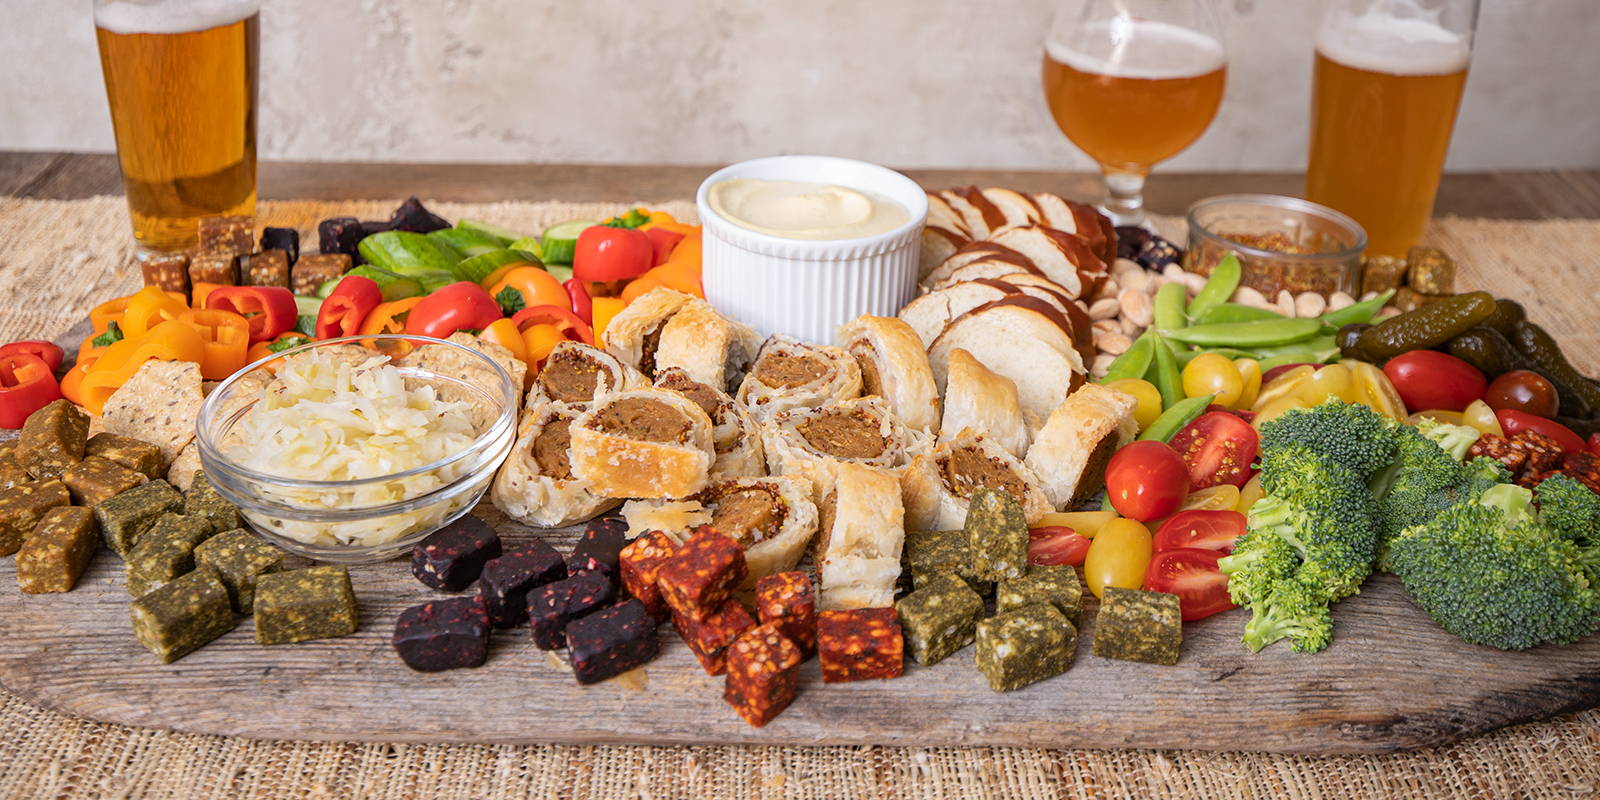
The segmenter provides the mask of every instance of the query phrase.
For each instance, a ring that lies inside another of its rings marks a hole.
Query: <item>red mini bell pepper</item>
[[[442,287],[423,298],[412,310],[406,321],[405,333],[438,338],[446,338],[460,330],[480,331],[504,316],[500,307],[491,295],[476,283],[462,281]]]
[[[48,341],[36,340],[23,340],[0,346],[0,358],[20,353],[26,353],[38,356],[48,365],[52,373],[60,367],[64,357],[62,348]]]
[[[646,230],[646,234],[652,246],[653,254],[651,266],[657,266],[667,261],[673,250],[685,237],[684,233],[661,227],[653,227]]]
[[[288,288],[273,286],[226,286],[213,290],[205,299],[205,309],[231,312],[244,316],[248,324],[248,334],[250,343],[272,340],[286,331],[293,329],[298,318],[298,310],[292,293]]]
[[[28,416],[61,396],[60,388],[48,363],[38,355],[25,352],[0,355],[0,428],[15,429],[21,428]]]
[[[593,304],[586,285],[575,277],[564,282],[563,285],[567,291],[573,312],[586,323],[593,326]]]
[[[357,275],[346,275],[332,293],[323,301],[318,314],[315,331],[318,339],[324,339],[356,335],[369,314],[383,302],[381,291],[377,283],[369,278]]]

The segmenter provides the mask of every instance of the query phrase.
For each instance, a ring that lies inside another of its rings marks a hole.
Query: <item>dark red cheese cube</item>
[[[743,550],[735,540],[703,526],[684,543],[658,571],[657,584],[668,607],[679,616],[696,621],[704,618],[730,597],[733,591],[745,578],[747,569]]]
[[[620,554],[628,543],[626,535],[627,522],[619,517],[605,517],[590,522],[575,544],[566,562],[569,573],[596,572],[615,582],[620,580],[619,570]]]
[[[804,657],[798,647],[781,633],[777,625],[769,623],[749,629],[728,648],[724,698],[751,726],[762,727],[789,706],[796,695],[798,672]]]
[[[666,619],[667,609],[656,582],[659,569],[676,551],[677,545],[670,536],[660,531],[647,531],[624,548],[619,555],[621,583],[628,594],[641,601],[657,620]]]
[[[462,591],[478,578],[486,562],[502,555],[502,544],[495,530],[475,516],[465,515],[430,535],[414,547],[412,557],[412,572],[419,580],[430,587],[447,591]]]
[[[269,227],[263,228],[260,238],[260,251],[280,250],[285,252],[290,267],[298,260],[300,243],[299,233],[298,229],[287,227]]]
[[[351,255],[353,259],[358,253],[358,244],[364,236],[360,221],[353,217],[339,217],[322,220],[318,225],[319,251],[324,254],[341,253]]]
[[[490,621],[479,596],[464,596],[429,602],[406,609],[398,618],[392,642],[403,662],[412,669],[424,672],[433,672],[481,665],[485,662],[490,634]]]
[[[566,568],[561,555],[543,539],[535,539],[525,545],[486,562],[481,572],[480,591],[491,622],[496,628],[510,628],[527,621],[527,599],[529,590],[567,577]]]
[[[703,619],[698,621],[689,620],[679,615],[673,615],[674,626],[699,661],[708,675],[720,675],[725,669],[725,655],[727,649],[739,635],[756,625],[756,621],[736,599],[727,599]]]
[[[762,624],[774,624],[800,651],[805,658],[815,653],[817,618],[815,590],[810,577],[803,571],[788,571],[759,578],[755,587],[757,617]]]
[[[655,630],[656,621],[638,600],[628,600],[567,624],[565,634],[569,643],[571,665],[578,682],[582,684],[598,683],[644,665],[657,654],[659,646]]]
[[[817,634],[817,648],[824,682],[830,683],[899,677],[903,670],[903,642],[901,628],[894,607],[823,611],[818,615]]]
[[[567,645],[564,633],[569,623],[612,603],[616,596],[616,588],[610,581],[599,575],[588,573],[567,578],[535,588],[529,592],[527,610],[535,645],[544,650],[559,649]]]
[[[442,218],[428,211],[416,196],[411,196],[393,212],[389,221],[390,228],[396,230],[426,233],[452,226]]]

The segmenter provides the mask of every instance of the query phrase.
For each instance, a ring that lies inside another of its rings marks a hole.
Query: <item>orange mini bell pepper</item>
[[[509,318],[502,318],[491,323],[478,334],[480,340],[497,344],[506,348],[519,360],[525,363],[529,368],[525,377],[525,390],[530,387],[536,374],[536,364],[530,360],[526,342],[516,324]]]
[[[246,355],[246,364],[252,364],[282,351],[310,342],[311,338],[298,331],[288,331],[269,341],[262,341],[251,344]],[[262,368],[275,374],[283,359],[276,359],[265,364]]]
[[[611,320],[626,307],[627,301],[617,297],[595,297],[591,299],[592,307],[592,325],[594,338],[596,343],[603,342],[604,333]]]
[[[498,301],[500,293],[509,288],[514,290],[522,297],[523,309],[543,305],[554,305],[564,308],[571,309],[571,303],[567,292],[560,281],[543,269],[535,266],[520,266],[507,271],[499,280],[488,287],[488,293]]]
[[[78,397],[72,399],[98,416],[111,395],[136,373],[143,364],[152,360],[167,360],[201,362],[206,350],[207,339],[194,325],[179,320],[174,324],[161,323],[142,336],[125,339],[102,349],[84,371],[84,376],[72,386]]]
[[[621,296],[624,301],[630,303],[653,289],[664,287],[704,298],[704,293],[701,283],[701,276],[698,264],[670,260],[665,263],[650,270],[631,282],[624,288]]]
[[[88,370],[98,357],[98,355],[92,355],[86,356],[81,352],[78,359],[73,367],[69,368],[60,380],[60,389],[63,396],[67,399],[80,406],[85,405],[81,389],[82,381]]]
[[[371,310],[361,324],[359,335],[401,334],[405,332],[407,318],[412,310],[425,296],[415,296],[393,301],[382,303]],[[369,340],[361,343],[365,346],[395,358],[402,357],[413,349],[411,342],[399,340]]]
[[[196,308],[202,308],[206,307],[206,302],[211,293],[216,290],[223,287],[223,284],[204,282],[199,282],[191,284],[191,299],[190,306]]]
[[[142,289],[129,297],[126,309],[118,323],[127,338],[138,338],[163,322],[178,318],[188,307],[185,300],[177,298],[153,286]]]
[[[179,318],[195,328],[204,339],[203,353],[199,360],[202,377],[208,380],[222,380],[236,372],[247,363],[250,333],[248,321],[241,314],[217,309],[191,309]]]

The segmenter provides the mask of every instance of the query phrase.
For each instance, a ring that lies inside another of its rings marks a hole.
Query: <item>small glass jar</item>
[[[1206,276],[1228,252],[1236,253],[1241,265],[1241,284],[1258,290],[1270,300],[1284,289],[1295,295],[1309,291],[1326,296],[1338,290],[1354,296],[1360,294],[1362,253],[1368,242],[1363,228],[1348,215],[1300,198],[1262,194],[1238,194],[1212,197],[1197,202],[1187,211],[1188,243],[1183,268]]]

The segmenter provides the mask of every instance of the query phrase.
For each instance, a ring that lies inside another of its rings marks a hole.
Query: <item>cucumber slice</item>
[[[331,295],[343,278],[339,277],[330,279],[319,285],[315,295],[318,300],[323,300]]]
[[[453,272],[445,270],[419,270],[404,276],[415,280],[420,283],[422,290],[421,294],[426,294],[453,283],[459,282],[459,278]]]
[[[523,237],[507,245],[509,249],[519,250],[533,254],[543,260],[544,258],[544,253],[542,245],[538,239],[534,237]]]
[[[575,220],[561,223],[546,230],[541,238],[545,263],[571,264],[577,240],[584,229],[602,224],[593,220]]]
[[[498,226],[478,220],[468,219],[463,219],[457,222],[456,229],[470,231],[486,235],[498,240],[498,247],[509,247],[517,240],[525,238],[523,234]]]
[[[425,235],[452,248],[466,258],[504,248],[500,238],[476,231],[458,228],[445,228],[430,232]]]
[[[544,269],[559,281],[563,283],[572,278],[573,274],[573,268],[569,265],[546,265]]]
[[[356,275],[368,278],[378,284],[383,300],[387,302],[423,294],[423,286],[420,280],[373,267],[368,264],[350,270],[346,275]]]
[[[463,256],[451,246],[423,234],[405,231],[384,231],[363,238],[358,245],[359,251],[368,264],[390,272],[416,277],[413,272],[435,270],[448,272]]]
[[[454,266],[453,271],[458,280],[480,283],[495,271],[510,264],[523,263],[533,266],[543,266],[539,258],[532,253],[510,249],[501,249],[481,254],[465,259]]]
[[[297,311],[297,316],[310,316],[314,317],[319,313],[322,303],[322,298],[295,296],[295,300]]]

